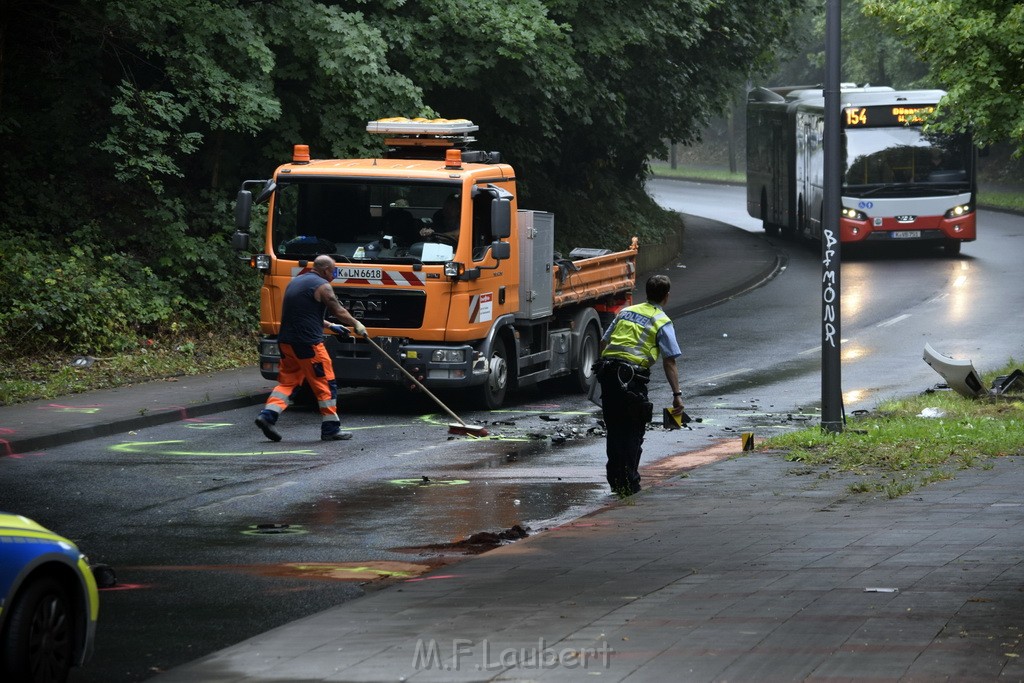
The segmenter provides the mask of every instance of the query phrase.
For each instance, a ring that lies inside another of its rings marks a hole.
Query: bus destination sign
[[[872,127],[910,125],[921,125],[926,117],[935,111],[935,105],[919,105],[915,106],[899,105],[885,105],[883,106],[855,107],[848,107],[844,109],[844,121],[845,127]]]

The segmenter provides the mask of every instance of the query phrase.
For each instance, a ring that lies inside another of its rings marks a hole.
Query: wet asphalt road
[[[414,580],[420,571],[459,557],[464,549],[444,546],[483,531],[499,531],[517,524],[540,530],[586,513],[608,500],[603,479],[603,446],[595,409],[583,396],[538,390],[517,396],[508,411],[491,415],[457,407],[468,422],[486,422],[496,439],[447,439],[446,418],[429,402],[374,390],[345,390],[340,404],[345,427],[356,434],[352,442],[320,443],[314,414],[293,409],[282,420],[283,443],[267,443],[252,425],[255,410],[240,410],[49,450],[42,456],[7,462],[0,472],[4,506],[41,519],[75,540],[96,560],[114,565],[122,585],[103,594],[96,656],[72,681],[136,681],[278,625],[360,595],[385,581]],[[872,408],[880,398],[924,390],[940,379],[920,358],[925,341],[951,356],[971,357],[980,368],[1001,364],[1021,349],[1019,315],[1024,299],[1019,257],[1024,218],[982,212],[977,243],[966,245],[962,257],[951,259],[937,251],[851,257],[843,269],[844,355],[843,382],[847,411]],[[720,305],[675,319],[683,351],[682,385],[688,413],[703,420],[692,431],[648,433],[645,462],[752,430],[759,436],[816,420],[819,399],[820,263],[816,251],[778,240],[787,268],[768,284]],[[664,204],[695,215],[720,217],[756,230],[742,214],[743,189],[657,181],[651,191]],[[699,244],[686,245],[692,257],[720,259],[723,269],[743,254],[701,253]],[[653,395],[668,398],[665,380],[655,373]]]

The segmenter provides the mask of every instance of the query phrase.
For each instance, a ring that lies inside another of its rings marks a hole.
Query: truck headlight
[[[465,360],[465,352],[461,349],[437,349],[432,352],[431,362],[450,363],[463,363]]]
[[[265,253],[252,255],[251,262],[251,266],[260,272],[267,273],[270,271],[271,263],[270,255]]]
[[[262,356],[280,357],[280,352],[277,340],[261,340],[260,345],[260,352]]]

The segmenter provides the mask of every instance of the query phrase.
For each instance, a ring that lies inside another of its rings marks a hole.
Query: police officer
[[[651,420],[653,407],[647,396],[651,367],[660,356],[666,377],[673,393],[673,410],[682,412],[683,406],[679,384],[676,358],[681,355],[672,322],[663,309],[668,299],[671,283],[666,275],[653,275],[646,283],[647,302],[622,309],[605,332],[602,342],[602,353],[595,369],[601,388],[602,407],[607,434],[607,479],[613,493],[624,497],[640,491],[640,476],[638,470],[646,426]]]
[[[365,336],[367,328],[340,304],[330,283],[334,278],[335,262],[329,255],[319,255],[315,259],[311,270],[294,278],[285,290],[278,342],[281,356],[279,368],[278,385],[274,388],[255,422],[268,439],[279,442],[282,438],[275,426],[279,416],[287,408],[290,395],[303,381],[307,382],[316,397],[321,417],[321,440],[328,441],[351,439],[352,433],[341,431],[336,403],[337,391],[332,361],[323,344],[324,328],[337,328],[324,319],[328,311],[344,324],[352,327],[358,335]]]

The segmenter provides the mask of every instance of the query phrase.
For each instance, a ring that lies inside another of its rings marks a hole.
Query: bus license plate
[[[893,231],[891,234],[892,239],[919,239],[921,236],[921,231],[917,230],[911,231]]]

